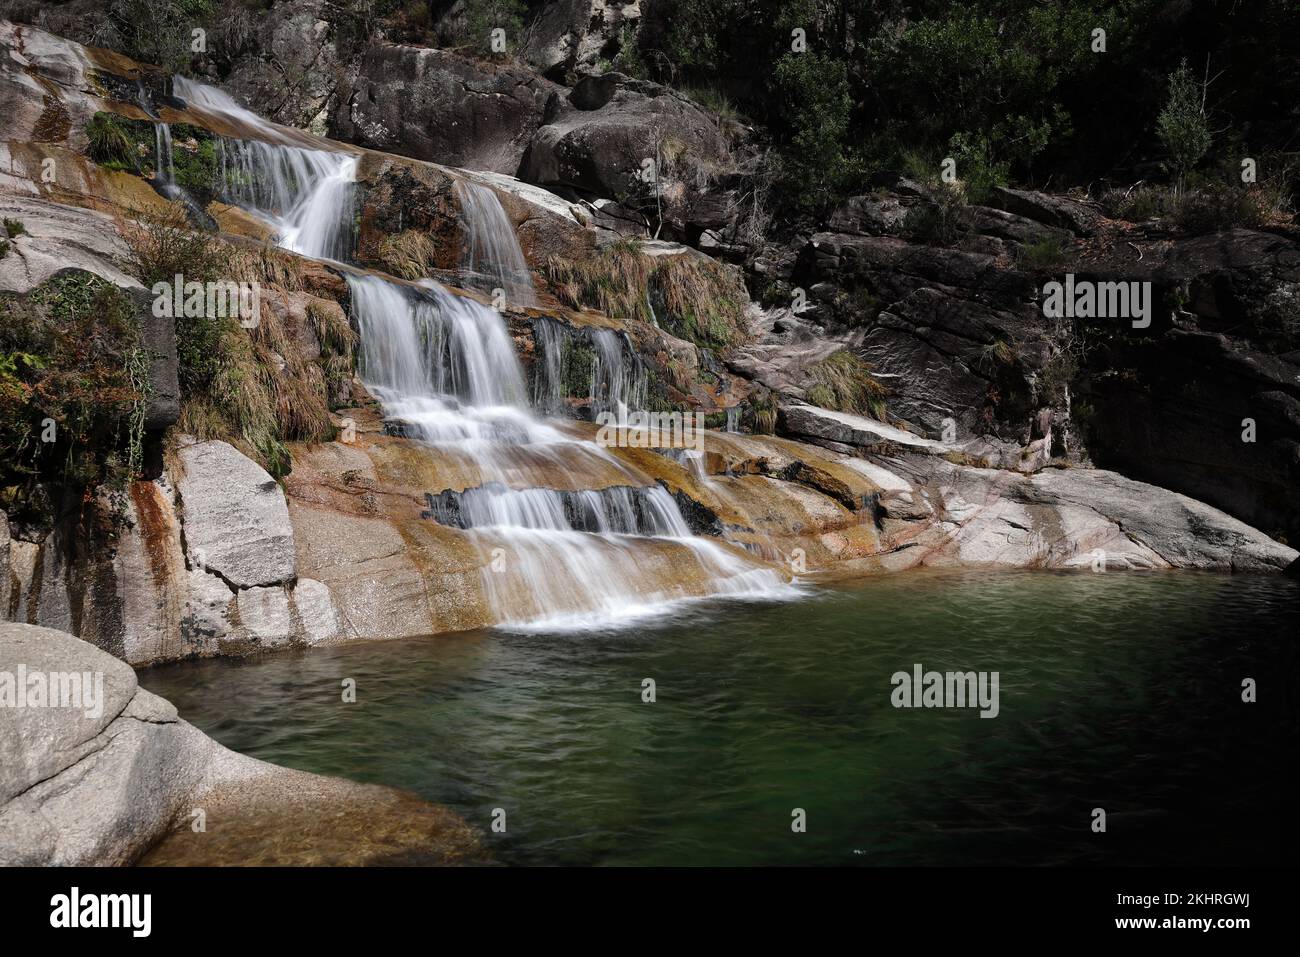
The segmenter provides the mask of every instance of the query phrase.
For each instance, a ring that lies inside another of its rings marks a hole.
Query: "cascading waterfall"
[[[426,519],[459,529],[475,543],[483,560],[483,591],[497,621],[519,627],[599,624],[640,611],[653,612],[666,601],[715,595],[771,595],[786,587],[780,575],[715,540],[694,536],[670,493],[634,472],[604,448],[531,414],[523,372],[501,313],[471,299],[454,295],[431,279],[411,287],[371,275],[347,275],[360,340],[358,375],[383,406],[388,427],[426,446],[459,484],[428,495]],[[222,154],[226,194],[275,224],[279,246],[316,258],[344,258],[357,160],[352,154],[288,144],[283,133],[210,88],[178,80],[177,93],[208,112],[266,132],[275,142],[227,140]],[[533,302],[532,281],[516,237],[493,191],[466,181],[456,186],[467,224],[467,266],[504,288],[515,303]],[[610,330],[591,330],[586,341],[592,355],[591,392],[594,404],[637,402],[644,393],[644,374],[626,356],[624,337]]]
[[[149,92],[142,81],[137,81],[138,104],[154,120],[155,138],[155,186],[162,195],[185,206],[188,211],[190,220],[207,226],[211,224],[211,218],[198,202],[182,187],[176,182],[172,135],[170,125],[162,121],[154,106]]]
[[[173,92],[199,111],[226,118],[268,137],[264,139],[219,139],[221,193],[227,200],[258,215],[274,230],[277,244],[296,253],[314,258],[346,261],[352,253],[353,198],[358,161],[355,154],[327,149],[316,149],[285,143],[283,131],[241,106],[221,90],[178,76],[173,79]]]
[[[473,278],[477,278],[488,288],[502,288],[509,302],[517,306],[536,305],[531,275],[512,226],[495,192],[485,186],[464,180],[459,180],[454,184],[453,191],[461,207],[467,229],[461,267]]]
[[[666,601],[712,594],[770,594],[783,583],[778,575],[712,540],[693,536],[674,499],[660,486],[645,487],[607,451],[535,418],[520,401],[525,392],[522,372],[499,312],[428,282],[415,291],[375,276],[348,276],[361,342],[358,372],[403,434],[474,464],[479,482],[461,491],[447,490],[429,497],[428,518],[467,531],[483,554],[485,595],[503,624],[521,627],[588,625],[651,610]],[[599,469],[623,471],[629,484],[595,491],[548,488],[558,479]]]
[[[262,215],[276,232],[278,245],[308,257],[345,261],[351,255],[353,194],[358,160],[355,155],[262,142],[223,139],[220,144],[222,194],[231,202]]]
[[[564,409],[564,398],[587,398],[593,416],[622,406],[629,409],[644,408],[648,384],[645,370],[624,334],[611,329],[601,328],[576,329],[548,318],[537,318],[533,325],[538,357],[533,392],[535,406],[547,412],[558,413]]]

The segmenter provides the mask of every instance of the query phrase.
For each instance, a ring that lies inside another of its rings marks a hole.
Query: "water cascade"
[[[361,339],[359,373],[400,433],[430,446],[465,487],[429,493],[427,518],[465,531],[476,543],[485,562],[483,581],[489,604],[504,624],[553,626],[593,624],[650,610],[668,600],[709,595],[771,593],[782,585],[779,575],[715,541],[693,535],[671,494],[631,471],[606,450],[535,417],[520,399],[525,395],[523,375],[499,312],[428,282],[414,290],[374,276],[348,276]],[[570,487],[587,476],[612,476],[618,483],[598,490]]]
[[[461,208],[466,230],[462,260],[463,271],[489,291],[498,288],[503,290],[508,302],[516,306],[529,306],[537,304],[529,270],[513,228],[495,192],[485,186],[459,179],[452,189]]]
[[[222,193],[229,201],[259,214],[274,229],[278,245],[307,257],[345,261],[353,249],[352,222],[353,193],[358,161],[356,155],[248,140],[221,140],[220,153]]]
[[[599,413],[617,409],[620,404],[629,409],[644,408],[647,397],[647,378],[645,369],[625,335],[612,329],[589,327],[576,329],[563,323],[546,318],[537,318],[533,325],[538,357],[532,390],[535,407],[550,413],[561,413],[565,407],[565,399],[587,399],[593,419]]]
[[[351,153],[290,142],[289,132],[248,111],[221,90],[178,76],[173,81],[174,92],[192,109],[227,120],[258,134],[261,138],[222,138],[219,142],[221,194],[230,202],[256,214],[272,228],[278,245],[308,257],[346,261],[353,250],[353,203],[358,157]],[[303,142],[328,146],[325,142],[299,136]]]
[[[357,373],[383,407],[387,429],[427,447],[443,487],[428,490],[425,519],[456,529],[476,546],[481,561],[483,596],[495,620],[517,627],[587,626],[658,609],[664,602],[715,595],[775,595],[786,590],[781,575],[731,546],[693,534],[672,495],[564,422],[549,422],[533,415],[523,371],[502,315],[497,310],[451,292],[432,280],[408,286],[373,275],[348,273],[352,311],[360,336]],[[226,193],[275,224],[279,245],[311,257],[344,257],[357,159],[348,153],[278,142],[228,140],[222,153]],[[466,219],[466,265],[506,291],[515,303],[534,301],[531,281],[521,248],[494,192],[465,181],[455,187]],[[583,332],[583,345],[590,352],[589,394],[596,408],[643,401],[645,377],[622,333],[594,328]],[[231,109],[212,90],[188,85],[190,97],[211,114]],[[541,345],[548,364],[563,346],[557,331],[555,351]],[[263,122],[258,117],[232,116],[247,127]],[[557,324],[539,320],[537,329],[548,329]]]

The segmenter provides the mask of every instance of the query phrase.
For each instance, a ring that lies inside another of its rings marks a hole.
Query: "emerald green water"
[[[184,717],[235,750],[293,767],[400,787],[454,808],[483,830],[494,857],[503,863],[641,865],[756,864],[1208,864],[1293,863],[1297,844],[1297,637],[1300,633],[1300,584],[1277,577],[1157,573],[906,572],[781,603],[710,603],[620,631],[520,635],[486,632],[291,652],[251,661],[193,662],[144,671],[140,683],[175,702]],[[974,709],[898,709],[891,705],[891,675],[919,663],[931,671],[999,671],[1000,714],[983,720]],[[1258,703],[1241,702],[1241,681],[1258,681]],[[1106,834],[1090,830],[1095,807],[1108,811]],[[506,833],[490,831],[493,808],[506,809]],[[340,701],[344,678],[356,679],[356,704]],[[794,808],[806,811],[806,833],[791,831]],[[655,679],[657,701],[642,702],[644,678]]]

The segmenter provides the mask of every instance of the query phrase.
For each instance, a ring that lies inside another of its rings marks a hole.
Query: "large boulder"
[[[548,99],[558,88],[553,84],[523,69],[463,57],[450,51],[382,43],[370,47],[364,52],[355,86],[347,100],[339,103],[331,119],[332,136],[361,145],[452,166],[515,175],[530,139],[541,124]]]
[[[661,209],[683,232],[725,226],[729,203],[718,201],[733,164],[728,143],[713,118],[685,97],[664,86],[614,73],[582,78],[568,94],[554,93],[547,105],[545,124],[537,130],[524,156],[519,175],[527,181],[553,188],[567,188],[589,197],[641,196],[651,207],[655,185],[646,179],[647,163],[656,164]]]
[[[477,836],[454,814],[395,791],[276,767],[229,751],[180,718],[171,703],[139,687],[134,671],[125,663],[62,631],[0,622],[0,866],[97,866],[130,864],[163,839],[163,847],[184,847],[161,863],[308,863],[365,863],[397,852],[427,863],[450,863],[481,858]],[[399,812],[420,817],[421,826],[398,831],[392,825]],[[268,821],[290,809],[298,814],[295,826],[268,827]],[[361,833],[385,832],[388,839],[349,847]],[[205,815],[202,834],[189,827],[195,810]],[[37,705],[37,689],[58,689]]]
[[[961,438],[989,433],[1010,441],[1028,441],[1031,417],[1051,400],[1040,380],[1041,373],[1060,353],[1067,339],[1063,331],[1046,322],[1036,301],[1038,286],[1033,275],[1006,266],[1001,257],[978,251],[925,246],[894,235],[823,232],[814,234],[801,252],[792,279],[808,292],[810,307],[801,316],[806,321],[816,320],[831,328],[856,329],[855,351],[869,364],[873,377],[887,388],[889,412],[937,436],[952,424]],[[838,218],[846,226],[853,217],[847,209]]]
[[[570,77],[601,72],[601,66],[615,60],[629,44],[634,44],[641,15],[640,0],[560,0],[546,5],[527,29],[522,56],[531,65],[555,81],[564,82]]]
[[[1097,230],[1103,217],[1095,206],[1063,196],[1036,191],[996,187],[989,202],[992,206],[1048,226],[1068,231],[1081,236],[1092,236]]]
[[[1269,538],[1265,534],[1202,502],[1100,469],[1048,469],[1026,477],[1007,471],[963,467],[939,458],[909,457],[905,466],[913,480],[935,506],[946,534],[925,558],[927,564],[995,565],[1060,568],[1186,568],[1241,572],[1277,572],[1296,559],[1296,551]]]
[[[347,95],[352,68],[347,51],[340,49],[338,15],[328,0],[292,0],[276,3],[264,12],[251,15],[236,6],[231,15],[251,18],[247,26],[248,45],[225,66],[229,74],[223,85],[239,100],[247,104],[253,111],[273,121],[323,134],[331,115]]]
[[[188,559],[192,565],[213,572],[237,589],[290,583],[295,577],[294,539],[283,490],[266,471],[225,442],[209,441],[181,448],[179,455],[183,472],[178,479]]]
[[[1154,304],[1150,329],[1134,330],[1123,324],[1100,327],[1102,346],[1089,354],[1087,378],[1075,394],[1091,408],[1089,447],[1098,464],[1200,498],[1292,543],[1300,542],[1300,410],[1300,243],[1285,235],[1240,229],[1195,238],[1142,240],[1095,250],[1072,267],[1077,279],[1151,281]]]

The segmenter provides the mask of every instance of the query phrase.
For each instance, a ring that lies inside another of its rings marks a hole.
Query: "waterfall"
[[[517,306],[536,305],[536,299],[531,276],[516,234],[494,190],[466,180],[457,180],[453,189],[462,210],[466,231],[461,267],[487,289],[498,288],[503,290],[509,302]]]
[[[402,433],[429,446],[443,460],[455,462],[455,474],[472,473],[476,484],[429,493],[426,518],[465,531],[479,548],[484,563],[483,590],[501,624],[516,628],[586,627],[649,611],[669,600],[720,594],[772,594],[783,588],[780,576],[714,541],[693,536],[673,497],[661,486],[646,486],[608,451],[535,418],[523,402],[524,378],[500,313],[475,301],[454,295],[429,280],[415,290],[374,276],[348,275],[353,308],[360,332],[359,374]],[[593,490],[555,488],[556,483],[601,473],[625,475],[624,484]]]
[[[353,248],[353,196],[358,158],[351,154],[256,141],[220,140],[221,192],[230,202],[255,212],[274,229],[280,246],[308,257],[346,261]]]
[[[239,139],[227,137],[220,138],[220,193],[228,201],[257,215],[273,229],[278,246],[314,258],[347,261],[353,250],[353,203],[358,157],[348,152],[289,143],[289,132],[241,106],[222,90],[179,76],[173,77],[173,92],[192,109],[240,125],[266,139]],[[299,141],[329,145],[298,134]]]
[[[273,134],[278,134],[277,128],[260,116],[242,106],[223,90],[176,74],[173,78],[173,94],[185,101],[187,105],[212,115],[234,120],[253,129]]]
[[[647,396],[648,384],[646,372],[625,334],[611,329],[591,327],[577,328],[541,316],[533,322],[537,356],[533,390],[534,403],[539,409],[552,413],[564,412],[566,398],[587,400],[593,417],[601,412],[616,410],[620,405],[629,409],[644,408]]]
[[[693,534],[672,495],[599,445],[532,414],[522,367],[501,312],[453,293],[430,279],[413,286],[350,271],[346,277],[359,336],[358,375],[384,409],[386,428],[426,447],[443,487],[428,490],[424,519],[457,529],[478,549],[483,593],[496,621],[514,628],[600,625],[643,612],[658,612],[664,602],[722,594],[744,596],[784,593],[783,577],[733,548]],[[272,223],[280,246],[316,258],[345,259],[349,251],[356,156],[298,140],[245,110],[217,90],[177,78],[176,91],[194,107],[256,131],[273,141],[226,139],[221,152],[224,194]],[[466,181],[455,186],[466,224],[465,267],[521,304],[534,302],[530,275],[512,228],[494,191]],[[580,332],[590,363],[587,386],[593,407],[643,403],[646,378],[625,336],[607,328]],[[543,361],[550,382],[558,384],[564,333],[541,319]]]

